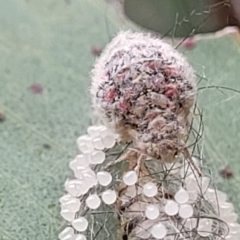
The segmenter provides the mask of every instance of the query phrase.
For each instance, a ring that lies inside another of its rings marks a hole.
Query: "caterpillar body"
[[[138,33],[127,31],[118,34],[106,48],[97,61],[93,70],[91,91],[93,102],[93,106],[100,118],[103,119],[104,123],[119,134],[121,139],[134,142],[135,146],[151,157],[158,159],[164,162],[173,162],[175,158],[185,147],[189,128],[190,114],[190,109],[194,105],[196,98],[196,84],[194,72],[184,57],[168,44],[161,40],[146,33]]]

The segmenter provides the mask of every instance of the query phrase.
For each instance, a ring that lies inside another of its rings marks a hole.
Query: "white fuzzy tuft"
[[[190,108],[194,105],[196,98],[196,83],[193,69],[188,63],[185,58],[170,45],[158,38],[154,37],[150,34],[129,31],[125,31],[118,34],[107,46],[97,61],[92,72],[92,80],[91,91],[93,106],[99,117],[104,123],[120,135],[121,140],[134,141],[137,147],[141,149],[147,154],[159,159],[168,159],[173,162],[174,155],[184,146],[189,124],[189,117]]]

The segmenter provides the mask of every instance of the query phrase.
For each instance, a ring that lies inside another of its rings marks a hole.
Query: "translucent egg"
[[[178,191],[177,191],[174,197],[177,203],[178,202],[180,204],[182,204],[187,203],[189,199],[189,195],[187,191],[185,189],[182,188]]]
[[[144,184],[143,188],[143,192],[145,196],[149,197],[153,197],[157,195],[158,191],[157,185],[154,183],[149,182],[149,183]]]
[[[76,240],[87,240],[86,236],[82,234],[78,234],[75,239]]]
[[[111,129],[109,129],[105,126],[102,125],[99,130],[99,134],[102,138],[109,135],[112,135],[111,131],[109,130]]]
[[[188,191],[189,197],[188,203],[192,204],[192,203],[196,202],[196,201],[198,197],[198,193],[195,191],[191,192],[193,191]]]
[[[220,216],[224,217],[226,215],[230,214],[234,212],[234,208],[232,203],[226,202],[224,203],[220,203],[219,206],[219,210]]]
[[[92,152],[90,162],[92,164],[100,164],[104,162],[105,160],[105,153],[102,151],[98,151],[96,150]]]
[[[67,235],[63,238],[60,240],[75,240],[75,235],[69,235],[71,234]]]
[[[221,203],[222,202],[228,201],[227,200],[227,194],[218,190],[216,190],[212,188],[208,188],[206,192],[205,193],[206,198],[210,201],[213,200]]]
[[[154,225],[151,230],[151,232],[152,236],[156,238],[156,239],[160,239],[164,238],[167,234],[167,230],[165,226],[163,224],[159,223],[155,225]]]
[[[116,141],[114,136],[112,135],[108,135],[102,138],[102,140],[103,144],[105,148],[111,148],[115,145]]]
[[[86,218],[84,217],[80,217],[72,221],[72,225],[74,228],[75,229],[80,232],[82,232],[86,230],[88,226],[88,222]]]
[[[62,217],[66,220],[70,222],[71,221],[73,221],[75,217],[75,213],[67,209],[62,209],[60,213]]]
[[[95,137],[99,136],[100,132],[100,126],[90,126],[89,128],[88,126],[87,132],[91,137]]]
[[[92,151],[94,149],[92,143],[92,138],[88,135],[82,135],[84,136],[80,136],[77,140],[77,144],[80,151],[84,153],[84,152],[88,151]]]
[[[240,236],[240,224],[236,223],[229,223],[228,225],[230,229],[230,232],[238,232]]]
[[[109,185],[112,181],[112,176],[109,172],[105,171],[101,171],[97,173],[97,179],[100,185],[105,186]]]
[[[125,173],[123,177],[123,181],[126,185],[130,186],[136,184],[138,180],[138,177],[136,172],[134,171],[130,171],[126,173]]]
[[[153,220],[157,218],[158,216],[159,218],[159,213],[160,215],[159,211],[158,207],[157,207],[153,205],[148,205],[146,208],[145,213],[146,217],[151,220]]]
[[[79,187],[80,183],[78,181],[74,180],[67,180],[65,184],[65,188],[66,190],[71,196],[76,197],[81,195],[81,192],[79,188],[80,186]]]
[[[69,194],[67,194],[63,196],[59,199],[59,201],[62,205],[63,204],[72,198],[73,197]]]
[[[117,195],[115,191],[111,190],[105,190],[107,191],[103,192],[102,197],[103,202],[108,205],[110,205],[114,203],[115,203],[116,199],[117,199]]]
[[[186,180],[186,188],[187,192],[194,192],[198,193],[200,192],[200,188],[198,179],[195,178],[195,176],[190,176],[192,177],[188,177]]]
[[[95,149],[99,150],[103,150],[105,147],[105,146],[101,138],[99,137],[95,138],[94,138],[92,142]]]
[[[211,235],[212,233],[212,226],[213,222],[212,219],[207,218],[203,218],[199,220],[199,222],[197,230],[198,234],[203,237],[207,237]]]
[[[88,198],[86,200],[86,205],[91,209],[96,209],[100,206],[101,202],[100,198],[95,194],[88,196]]]
[[[82,167],[77,167],[74,171],[74,175],[77,179],[82,180],[83,180],[84,176],[83,178],[83,174],[86,169]]]
[[[78,154],[74,160],[76,160],[76,166],[78,166],[85,167],[85,168],[89,167],[89,162],[85,157],[84,155],[80,154],[79,156]]]
[[[184,219],[186,219],[192,217],[193,213],[193,209],[192,205],[188,204],[183,204],[185,205],[180,205],[179,212],[179,216]]]
[[[71,227],[67,227],[59,234],[58,238],[61,240],[62,240],[67,236],[74,236],[74,229]]]
[[[65,201],[64,208],[65,208],[73,212],[75,212],[79,211],[80,206],[81,204],[80,205],[80,200],[76,198],[73,198],[71,199],[66,202]]]
[[[177,214],[179,209],[178,205],[175,201],[171,200],[168,200],[164,208],[166,214],[170,216],[173,216]]]
[[[89,189],[97,184],[97,177],[95,172],[91,169],[88,169],[82,173],[83,177],[83,181],[82,181],[85,186],[83,186],[83,188],[87,188]]]

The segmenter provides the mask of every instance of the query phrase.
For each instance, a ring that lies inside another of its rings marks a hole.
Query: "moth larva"
[[[105,124],[113,129],[119,134],[122,140],[133,141],[135,146],[151,157],[167,162],[173,162],[175,158],[185,147],[189,126],[189,121],[190,109],[194,105],[196,97],[196,84],[193,70],[184,57],[171,46],[163,41],[146,33],[139,33],[127,31],[119,33],[105,49],[97,61],[93,70],[91,91],[93,102],[93,106],[98,114],[99,118],[103,120]]]

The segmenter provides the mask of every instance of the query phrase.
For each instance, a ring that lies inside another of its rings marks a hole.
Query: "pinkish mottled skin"
[[[96,111],[105,124],[117,132],[120,136],[121,140],[125,139],[124,135],[130,136],[129,141],[133,141],[137,148],[146,154],[154,158],[169,162],[174,161],[175,156],[185,147],[189,124],[189,116],[190,108],[194,105],[196,97],[196,82],[193,70],[184,57],[171,46],[160,39],[152,36],[149,34],[126,31],[118,34],[105,49],[97,61],[93,71],[91,91],[93,98],[93,104]],[[125,131],[121,132],[123,128]]]
[[[32,92],[34,94],[41,94],[43,92],[43,88],[41,84],[37,83],[33,83],[29,88],[30,92]]]

